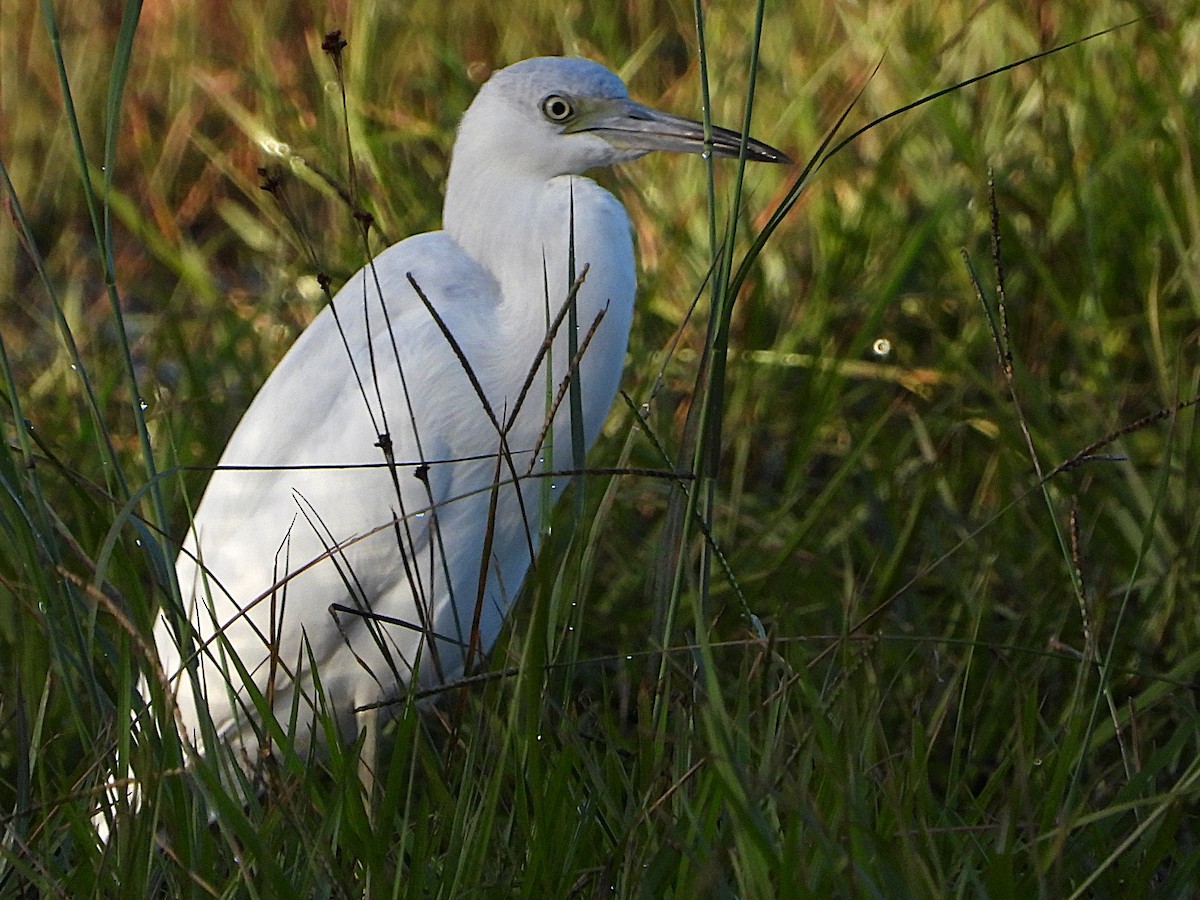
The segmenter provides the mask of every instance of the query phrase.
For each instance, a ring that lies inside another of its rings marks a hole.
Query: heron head
[[[507,168],[513,176],[526,175],[543,178],[582,173],[590,169],[635,159],[655,149],[698,154],[710,149],[716,156],[737,157],[743,137],[739,133],[713,126],[709,145],[701,122],[668,114],[631,100],[621,79],[602,65],[582,58],[542,57],[522,61],[493,73],[464,116],[454,153],[486,154],[486,161]],[[790,162],[785,154],[757,140],[747,139],[747,159],[768,162]]]

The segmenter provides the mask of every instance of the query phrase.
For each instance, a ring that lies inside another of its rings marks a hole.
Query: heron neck
[[[521,250],[536,242],[539,199],[545,185],[544,179],[497,172],[491,166],[473,165],[471,160],[456,157],[451,166],[443,215],[443,227],[463,250],[497,277],[502,279],[504,269],[514,261],[523,257]]]

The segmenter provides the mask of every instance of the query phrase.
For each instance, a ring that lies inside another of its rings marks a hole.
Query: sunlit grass
[[[184,776],[176,739],[129,741],[131,690],[166,570],[155,555],[149,494],[129,506],[108,445],[132,494],[147,485],[134,404],[42,9],[0,0],[0,159],[12,183],[0,232],[0,334],[7,357],[0,518],[0,894],[334,896],[350,895],[703,896],[1191,896],[1200,877],[1197,824],[1200,504],[1195,410],[1150,420],[1041,485],[1037,478],[1111,433],[1200,393],[1200,141],[1195,134],[1200,34],[1182,2],[1109,35],[977,84],[875,127],[827,162],[763,250],[731,312],[719,464],[707,524],[717,556],[703,562],[703,531],[671,509],[683,486],[633,475],[586,478],[583,519],[568,502],[484,678],[446,697],[429,714],[402,713],[383,745],[372,797],[360,793],[358,749],[336,746],[318,764],[283,752],[262,800],[229,797],[207,763]],[[456,120],[490,68],[538,53],[585,53],[620,71],[637,97],[680,113],[701,114],[693,5],[633,3],[603,14],[556,4],[410,3],[337,9],[270,1],[251,5],[147,6],[132,44],[111,172],[100,171],[120,11],[84,1],[55,9],[96,204],[108,174],[113,270],[168,522],[167,559],[226,439],[270,369],[322,304],[315,269],[342,280],[366,260],[348,208],[315,172],[346,178],[341,100],[321,36],[341,27],[359,196],[389,240],[436,227]],[[752,130],[804,163],[852,101],[843,133],[957,81],[1138,16],[1130,3],[826,3],[766,10]],[[638,309],[620,402],[589,462],[598,467],[693,465],[686,437],[710,320],[711,225],[723,231],[737,167],[718,161],[711,222],[704,162],[658,155],[600,178],[619,193],[635,222],[641,266]],[[742,123],[755,10],[714,3],[704,23],[714,121]],[[89,813],[117,754],[138,764],[143,810],[123,816],[108,848],[95,845]],[[964,249],[997,316],[987,172],[994,171],[1013,381],[1005,382],[989,321],[959,249]],[[734,264],[800,172],[747,168]],[[259,166],[285,169],[289,218],[260,186]]]

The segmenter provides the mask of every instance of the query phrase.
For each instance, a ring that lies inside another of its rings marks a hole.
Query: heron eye
[[[548,120],[558,123],[564,122],[573,116],[574,108],[570,99],[559,94],[551,94],[544,99],[541,104],[541,109],[544,115]]]

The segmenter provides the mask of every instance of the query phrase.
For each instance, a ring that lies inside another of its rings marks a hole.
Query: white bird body
[[[549,58],[528,60],[496,73],[471,105],[458,131],[448,182],[443,231],[411,237],[384,251],[345,285],[274,370],[236,429],[203,496],[176,567],[185,609],[165,612],[154,633],[163,668],[176,695],[182,735],[198,746],[204,709],[220,737],[256,758],[260,718],[232,652],[286,727],[297,690],[301,698],[293,735],[300,749],[312,738],[315,678],[346,739],[359,733],[356,709],[400,696],[410,683],[429,688],[459,676],[492,645],[537,550],[544,512],[568,480],[525,476],[572,468],[571,403],[552,401],[570,375],[580,383],[585,451],[598,434],[618,387],[632,315],[636,277],[630,223],[619,201],[581,173],[659,149],[737,155],[742,137],[716,128],[707,144],[701,125],[635,104],[615,75],[592,61]],[[572,252],[575,272],[587,271],[575,303],[581,359],[572,367],[565,319],[521,402],[551,324],[569,297]],[[779,152],[750,139],[746,145],[751,159],[786,161]],[[464,362],[408,279],[410,274],[460,349]],[[396,468],[383,466],[382,433],[390,436]],[[500,427],[493,424],[465,367],[469,367]],[[543,440],[549,409],[556,408],[550,437]],[[190,637],[177,633],[183,620],[190,622]]]
[[[493,242],[471,254],[446,231],[415,236],[389,248],[351,279],[299,339],[268,379],[230,440],[204,496],[176,567],[182,594],[194,600],[189,615],[202,642],[223,635],[200,656],[207,706],[218,733],[253,743],[246,709],[236,709],[226,684],[241,685],[236,669],[223,676],[220,650],[233,649],[265,694],[271,653],[277,654],[276,709],[290,709],[294,686],[311,693],[306,637],[328,702],[351,737],[354,708],[399,694],[424,648],[424,629],[447,638],[420,665],[420,686],[429,687],[462,674],[471,637],[481,556],[490,517],[495,523],[475,660],[492,644],[523,579],[539,540],[542,478],[523,480],[523,514],[504,463],[496,513],[488,517],[500,438],[457,355],[408,280],[409,272],[453,335],[495,414],[503,422],[515,407],[550,325],[569,296],[568,249],[573,204],[575,265],[590,267],[575,299],[581,333],[602,316],[579,364],[586,445],[593,443],[615,394],[631,321],[635,286],[630,224],[616,199],[587,178],[562,175],[516,197],[513,225],[488,232]],[[571,468],[570,403],[558,406],[552,438],[542,439],[547,413],[547,362],[543,361],[506,441],[512,468],[524,478],[541,439],[539,472]],[[565,321],[549,354],[554,389],[565,381],[570,362]],[[165,672],[182,673],[176,641],[164,617],[156,636]],[[399,496],[380,448],[380,396],[398,467]],[[184,723],[196,729],[196,698],[186,677],[180,677],[178,700]],[[407,627],[329,610],[336,603],[411,623]],[[402,542],[411,562],[406,571],[393,522],[403,515]],[[543,254],[548,288],[530,295],[528,284],[542,282]],[[433,519],[449,541],[431,543]],[[427,485],[415,476],[422,460],[428,464]],[[504,260],[489,272],[477,258]],[[428,603],[423,626],[417,603]],[[554,495],[568,479],[553,479]]]

